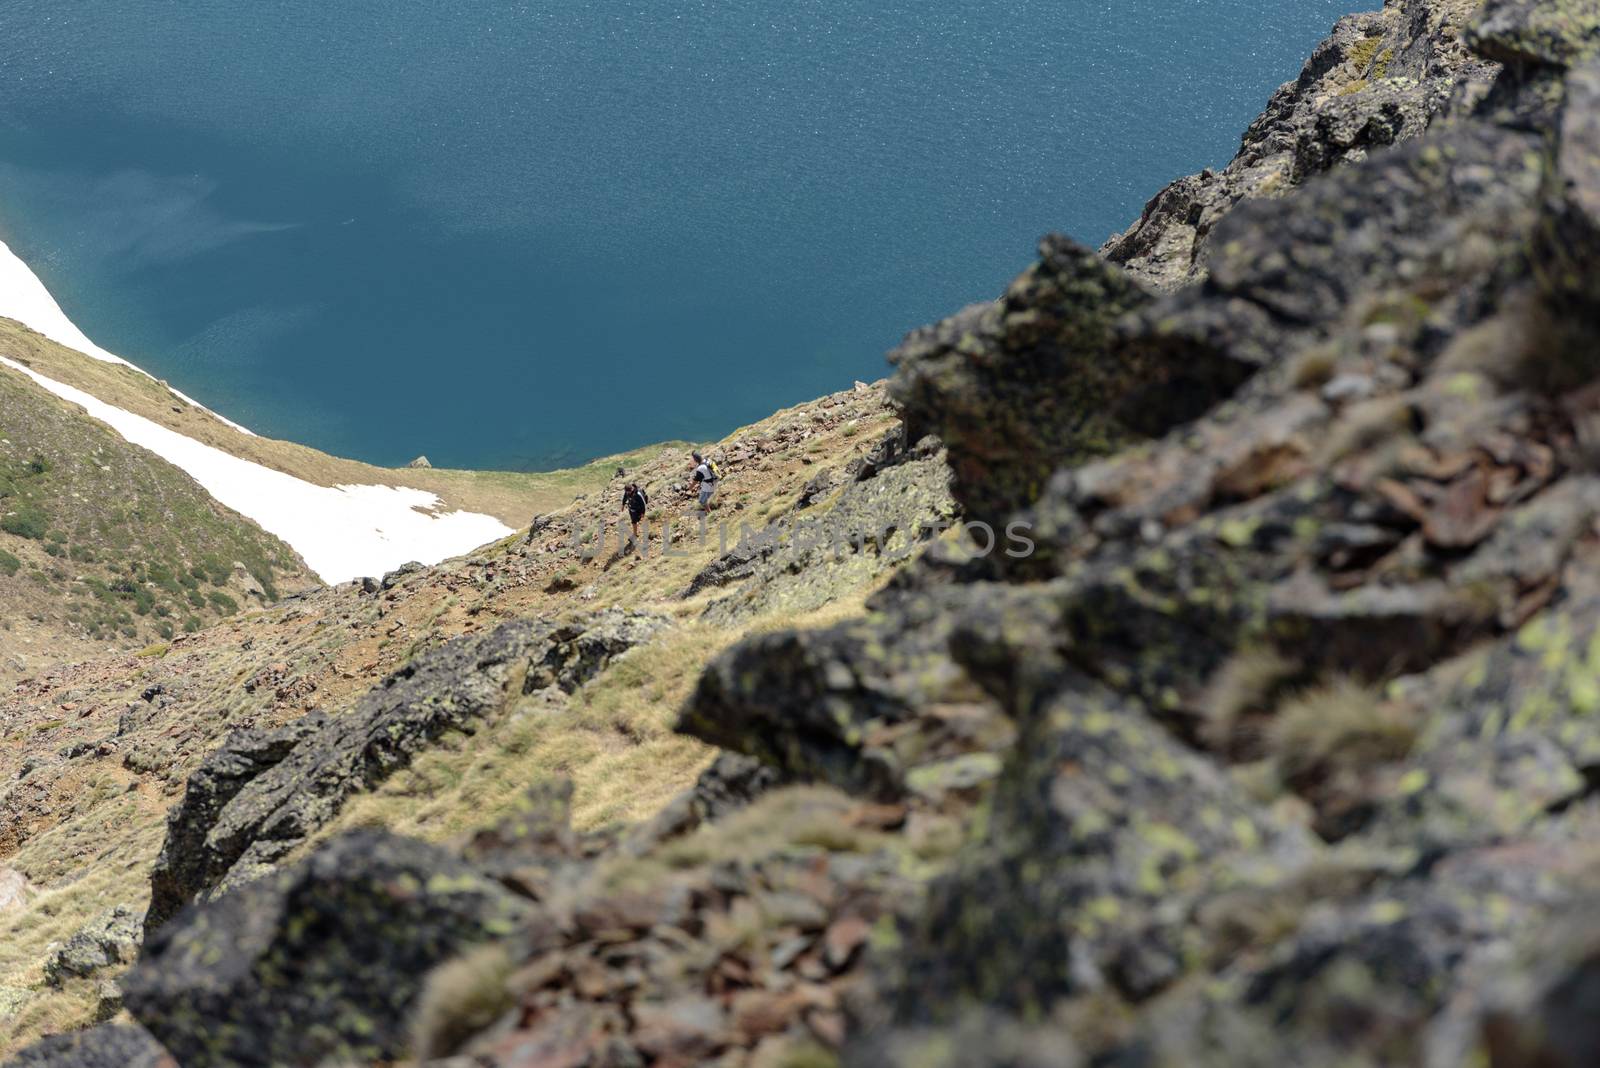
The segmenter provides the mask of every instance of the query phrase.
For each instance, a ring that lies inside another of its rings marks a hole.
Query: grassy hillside
[[[0,680],[36,665],[112,647],[139,647],[198,630],[248,607],[262,607],[315,582],[292,549],[245,518],[220,505],[183,471],[121,437],[12,370],[0,367],[0,632]]]
[[[513,527],[526,525],[531,516],[563,507],[577,495],[604,483],[619,464],[631,466],[666,449],[676,450],[677,442],[599,459],[578,467],[551,472],[520,473],[378,467],[332,456],[299,444],[241,433],[209,412],[186,402],[161,382],[132,367],[95,360],[56,343],[12,320],[0,318],[0,354],[56,381],[79,388],[101,400],[231,454],[319,485],[374,484],[412,487],[438,495],[448,509],[460,509],[492,515]]]

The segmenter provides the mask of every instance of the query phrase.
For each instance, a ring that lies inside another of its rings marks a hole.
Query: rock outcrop
[[[1475,22],[1468,29],[1467,40],[1477,51],[1490,58],[1510,65],[1519,72],[1541,68],[1569,68],[1594,57],[1600,46],[1600,7],[1590,0],[1486,0]]]
[[[1223,404],[1163,439],[1094,463],[1065,463],[1041,492],[991,479],[985,508],[1029,521],[1039,552],[954,566],[934,555],[876,600],[867,619],[826,631],[762,636],[713,664],[684,717],[689,730],[873,797],[900,795],[893,749],[940,709],[977,691],[1018,727],[976,845],[933,884],[901,950],[880,959],[881,994],[861,1016],[850,1064],[1465,1063],[1492,1053],[1502,1064],[1569,1063],[1588,1035],[1573,1000],[1585,963],[1518,989],[1504,965],[1540,922],[1582,902],[1599,844],[1588,727],[1596,500],[1582,423],[1593,401],[1580,272],[1545,270],[1585,256],[1584,164],[1593,153],[1583,68],[1563,73],[1592,35],[1581,5],[1492,5],[1470,36],[1495,60],[1515,60],[1470,115],[1309,183],[1293,197],[1241,205],[1216,227],[1207,279],[1118,320],[1116,343],[1209,352],[1260,369]],[[945,410],[915,389],[892,386],[913,421]],[[953,434],[950,462],[960,472],[964,443]]]
[[[1106,243],[1101,253],[1146,285],[1165,291],[1195,280],[1206,273],[1215,225],[1244,200],[1284,196],[1307,180],[1344,163],[1364,160],[1371,152],[1417,136],[1439,118],[1462,113],[1484,95],[1495,72],[1494,62],[1469,51],[1462,38],[1475,6],[1473,0],[1386,0],[1382,10],[1344,17],[1308,61],[1298,78],[1278,89],[1262,116],[1246,131],[1238,154],[1225,168],[1179,179],[1154,196],[1132,228]]]
[[[233,736],[191,776],[183,801],[171,811],[166,842],[152,877],[152,897],[145,924],[147,934],[155,931],[185,905],[260,877],[328,822],[352,794],[373,788],[447,731],[469,731],[518,696],[552,688],[569,693],[622,652],[651,637],[667,622],[659,617],[612,610],[563,624],[522,621],[501,626],[484,635],[458,639],[421,655],[341,717],[312,714],[275,732],[245,731]]]
[[[12,1068],[178,1068],[178,1062],[146,1032],[139,1028],[123,1025],[102,1025],[81,1032],[50,1037],[29,1048],[7,1063]]]
[[[836,474],[842,486],[824,499],[823,481],[813,480],[799,502],[805,506],[755,531],[743,529],[720,557],[693,578],[685,593],[686,597],[732,585],[736,588],[712,600],[702,618],[721,625],[737,625],[769,612],[801,613],[818,608],[847,592],[870,587],[874,580],[907,560],[956,522],[958,510],[949,493],[949,473],[940,444],[931,437],[905,448],[902,429],[840,472],[824,472],[828,488]]]
[[[889,358],[898,368],[889,391],[905,417],[909,439],[936,434],[948,447],[952,490],[969,520],[1001,525],[1015,502],[1037,496],[1054,467],[1108,454],[1137,438],[1158,433],[1196,416],[1235,387],[1252,369],[1215,350],[1180,352],[1118,343],[1112,327],[1120,317],[1148,304],[1151,297],[1125,273],[1063,237],[1053,236],[1042,242],[1040,262],[1014,282],[999,302],[971,306],[952,318],[911,334]]]
[[[405,1015],[429,970],[468,946],[511,934],[527,909],[515,896],[450,855],[414,841],[373,832],[358,832],[340,839],[305,862],[277,872],[221,897],[205,910],[185,913],[161,929],[147,945],[144,961],[123,980],[125,1005],[186,1068],[369,1062],[399,1058],[406,1046]]]
[[[141,917],[137,911],[126,906],[117,906],[92,920],[58,947],[44,963],[45,981],[57,986],[68,979],[88,977],[103,969],[132,961],[137,954],[141,939]]]

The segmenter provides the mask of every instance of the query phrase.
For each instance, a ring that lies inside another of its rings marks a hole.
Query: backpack
[[[649,499],[647,494],[641,487],[635,490],[635,496],[638,502],[638,505],[641,511],[648,507]]]
[[[708,457],[704,462],[711,475],[711,481],[718,481],[722,478],[719,466]]]

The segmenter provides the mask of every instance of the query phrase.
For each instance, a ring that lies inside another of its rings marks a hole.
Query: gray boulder
[[[971,307],[942,322],[912,333],[889,357],[898,368],[889,389],[905,420],[910,441],[932,433],[946,444],[954,494],[969,518],[996,524],[1038,495],[1056,466],[1106,455],[1132,440],[1160,432],[1197,415],[1234,388],[1252,369],[1215,352],[1176,355],[1114,345],[1113,325],[1122,315],[1148,304],[1151,297],[1125,273],[1067,239],[1056,234],[1041,242],[1039,262],[1014,281],[1000,301]]]
[[[1011,735],[1009,724],[994,703],[983,698],[948,657],[953,605],[936,594],[909,599],[891,613],[820,630],[761,635],[743,641],[711,662],[680,714],[677,729],[715,745],[759,759],[785,781],[826,782],[852,792],[889,801],[906,795],[915,769],[986,748],[1003,747]],[[925,714],[943,703],[963,711],[960,718]],[[1005,601],[1010,590],[995,589],[996,601]],[[964,590],[951,596],[964,604]]]
[[[87,977],[105,968],[132,961],[142,940],[141,915],[129,906],[119,905],[96,917],[49,954],[44,965],[45,978],[50,985],[58,986],[69,979]]]
[[[334,839],[302,862],[173,918],[153,938],[142,961],[122,982],[126,1008],[188,1068],[393,1061],[406,1053],[407,1013],[430,969],[476,943],[510,934],[526,911],[526,903],[451,855],[419,842],[378,832],[360,832]]]
[[[178,1068],[178,1062],[143,1029],[135,1026],[107,1024],[76,1033],[51,1036],[22,1050],[6,1063],[8,1068]]]
[[[152,897],[144,920],[147,934],[155,930],[195,897],[201,888],[219,884],[235,858],[207,847],[205,838],[227,805],[249,784],[286,757],[298,743],[326,726],[325,716],[314,713],[278,731],[236,731],[191,774],[184,797],[169,813],[167,838],[152,874]]]
[[[1600,53],[1600,4],[1592,0],[1486,0],[1468,35],[1469,43],[1483,55],[1502,62],[1527,67],[1547,66],[1563,68],[1576,65]]]

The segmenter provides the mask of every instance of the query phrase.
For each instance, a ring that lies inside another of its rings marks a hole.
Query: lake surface
[[[0,72],[0,233],[94,340],[255,431],[387,465],[424,453],[438,466],[551,467],[666,438],[710,439],[775,410],[886,373],[882,355],[909,329],[999,292],[1029,261],[1038,235],[1060,229],[1093,245],[1126,226],[1166,180],[1231,158],[1242,130],[1354,0],[467,0],[275,0],[270,4],[7,0]]]

